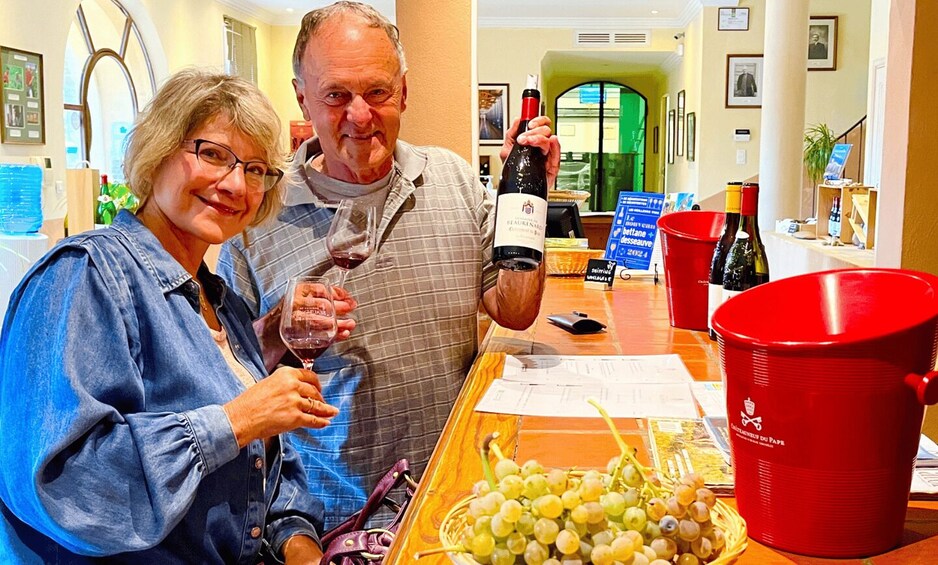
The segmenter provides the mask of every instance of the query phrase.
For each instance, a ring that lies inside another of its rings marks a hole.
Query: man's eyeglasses
[[[283,171],[262,161],[243,161],[236,156],[231,149],[223,145],[204,139],[184,140],[184,145],[189,152],[195,154],[200,165],[207,172],[217,174],[219,180],[231,172],[239,164],[243,165],[243,170],[245,182],[248,189],[255,192],[264,192],[276,186],[283,176]]]

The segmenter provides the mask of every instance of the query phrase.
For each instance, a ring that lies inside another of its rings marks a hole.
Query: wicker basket
[[[727,565],[735,562],[745,549],[748,542],[746,524],[737,511],[718,498],[716,504],[711,511],[712,522],[723,530],[725,537],[725,545],[719,557],[709,563],[713,565]],[[441,544],[445,547],[459,545],[460,533],[467,525],[466,520],[469,504],[476,496],[472,495],[459,502],[445,515],[439,530]],[[470,555],[465,553],[449,552],[448,556],[456,565],[480,565]]]
[[[546,262],[546,270],[548,275],[571,276],[581,276],[586,273],[587,265],[589,259],[601,258],[604,254],[604,250],[588,249],[554,248],[545,248]]]
[[[548,201],[572,201],[577,203],[579,209],[582,210],[586,202],[590,196],[590,192],[582,190],[548,190]]]

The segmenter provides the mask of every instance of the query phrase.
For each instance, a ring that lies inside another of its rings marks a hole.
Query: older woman
[[[227,76],[186,70],[168,80],[132,131],[124,169],[142,205],[136,215],[121,211],[110,228],[66,238],[37,263],[12,296],[0,342],[0,534],[0,553],[27,562],[77,562],[80,556],[100,557],[103,562],[162,563],[256,563],[263,550],[290,563],[319,563],[318,535],[323,506],[308,494],[305,476],[293,449],[278,435],[301,427],[322,428],[338,411],[323,401],[315,373],[284,367],[267,376],[246,307],[202,262],[208,245],[221,243],[273,213],[279,201],[279,120],[266,98],[250,82]]]

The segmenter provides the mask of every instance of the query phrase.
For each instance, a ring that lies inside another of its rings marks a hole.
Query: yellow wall
[[[702,42],[703,38],[702,27],[702,18],[699,14],[686,28],[683,40],[684,52],[675,68],[668,73],[666,80],[666,93],[669,97],[669,107],[677,110],[678,94],[682,89],[685,93],[684,125],[680,126],[685,128],[682,155],[675,154],[673,164],[667,164],[666,125],[662,128],[661,163],[666,166],[668,171],[666,192],[698,192],[700,153],[702,146],[701,140],[701,124],[706,122],[707,113],[702,111]],[[695,113],[696,146],[695,161],[691,162],[687,160],[686,115],[691,112]]]

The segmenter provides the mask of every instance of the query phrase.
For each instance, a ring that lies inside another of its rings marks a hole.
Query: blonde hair
[[[319,27],[334,17],[341,15],[349,14],[357,16],[364,20],[371,27],[383,30],[387,35],[397,53],[401,76],[406,73],[407,67],[403,47],[400,40],[398,28],[379,12],[369,5],[354,1],[342,0],[330,5],[308,12],[303,18],[294,48],[292,61],[294,76],[298,82],[303,83],[302,68],[303,59],[308,42],[316,33]]]
[[[221,116],[228,118],[232,126],[255,143],[270,166],[282,168],[284,157],[280,142],[281,129],[280,120],[266,96],[253,84],[243,78],[197,69],[188,69],[179,72],[169,78],[139,116],[128,138],[123,167],[130,189],[143,205],[152,193],[156,172],[165,160],[175,153],[190,134],[214,118]],[[251,225],[258,225],[279,211],[284,183],[282,180],[277,186],[267,191]]]

